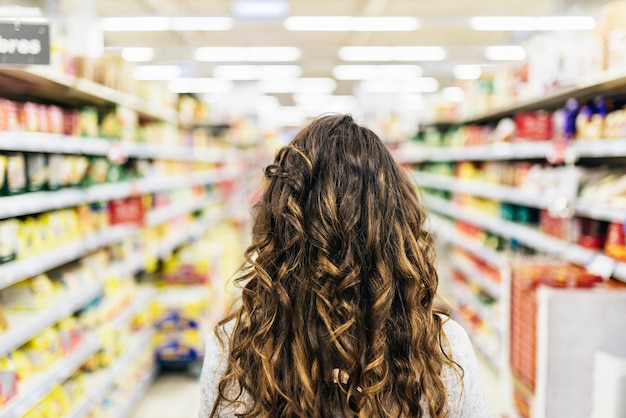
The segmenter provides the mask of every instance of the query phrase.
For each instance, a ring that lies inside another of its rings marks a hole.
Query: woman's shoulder
[[[443,331],[447,338],[452,348],[456,347],[471,346],[470,340],[468,335],[464,328],[457,322],[453,319],[447,317],[443,319]]]

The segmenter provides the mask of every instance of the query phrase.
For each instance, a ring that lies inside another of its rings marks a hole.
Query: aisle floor
[[[131,418],[197,418],[199,407],[199,380],[187,374],[180,372],[167,372],[159,377],[136,408]],[[502,411],[500,387],[497,376],[489,366],[482,362],[479,356],[479,364],[481,365],[482,379],[492,412],[492,417],[498,417]]]

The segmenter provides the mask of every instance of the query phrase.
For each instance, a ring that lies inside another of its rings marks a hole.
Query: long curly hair
[[[385,145],[374,132],[357,124],[350,115],[325,115],[316,119],[296,135],[289,145],[278,150],[274,163],[265,168],[266,185],[262,196],[253,209],[252,243],[245,252],[246,263],[236,281],[242,289],[241,305],[217,327],[234,319],[234,329],[229,338],[228,368],[219,385],[219,397],[211,416],[219,416],[217,404],[245,404],[236,417],[287,417],[326,418],[341,415],[348,417],[446,417],[446,390],[440,374],[444,365],[456,366],[446,352],[441,317],[434,304],[438,283],[432,234],[425,227],[426,216],[409,176],[395,161]]]

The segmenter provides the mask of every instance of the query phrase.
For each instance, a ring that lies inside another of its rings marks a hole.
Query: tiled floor
[[[159,377],[135,410],[131,418],[197,418],[199,405],[199,383],[198,379],[182,372],[169,372]],[[491,407],[493,417],[499,417],[498,412],[502,409],[500,387],[497,376],[487,365],[483,365],[479,358],[481,366],[483,384]]]

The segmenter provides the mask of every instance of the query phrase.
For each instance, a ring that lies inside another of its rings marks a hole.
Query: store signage
[[[0,23],[0,65],[5,64],[15,64],[48,65],[50,62],[50,32],[48,24],[24,24],[17,22],[11,22],[9,23]]]

